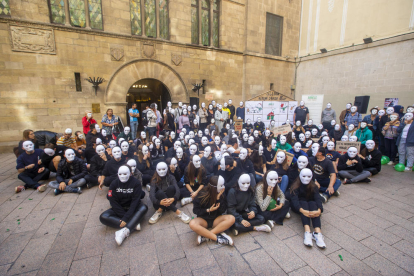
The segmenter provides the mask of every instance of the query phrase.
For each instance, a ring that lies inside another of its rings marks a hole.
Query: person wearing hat
[[[75,149],[76,151],[77,147],[78,149],[75,138],[72,135],[72,129],[68,128],[67,128],[64,133],[64,135],[59,138],[56,144],[62,146],[66,146],[64,147]]]

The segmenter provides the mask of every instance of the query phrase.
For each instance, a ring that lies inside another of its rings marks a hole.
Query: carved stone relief
[[[112,48],[110,49],[111,59],[113,61],[119,61],[123,59],[124,55],[124,49],[122,48]]]
[[[10,38],[12,51],[16,51],[36,53],[45,54],[56,54],[56,47],[55,42],[54,33],[53,29],[46,29],[34,27],[20,26],[9,25],[10,34]]]
[[[171,56],[171,60],[174,65],[179,66],[181,65],[182,61],[182,55],[180,54],[176,54],[172,53]]]
[[[142,49],[142,53],[143,57],[150,58],[155,58],[156,56],[155,44],[150,42],[143,42]]]

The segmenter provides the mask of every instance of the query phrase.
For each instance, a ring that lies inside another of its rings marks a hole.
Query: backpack
[[[147,112],[142,112],[142,122],[143,126],[147,126],[148,125]]]

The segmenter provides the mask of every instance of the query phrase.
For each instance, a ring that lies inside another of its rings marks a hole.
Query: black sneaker
[[[82,192],[81,187],[77,187],[79,188],[75,189],[75,192],[79,194],[83,193]]]
[[[58,189],[54,189],[54,193],[56,197],[58,195],[62,192]]]
[[[349,179],[344,179],[343,183],[344,185],[351,184],[352,184],[352,181]]]
[[[364,182],[369,183],[371,182],[371,179],[369,178],[367,178],[363,180]]]
[[[336,197],[340,196],[340,192],[339,191],[335,191],[333,194],[333,196],[338,196]]]
[[[92,184],[91,183],[87,183],[86,186],[88,189],[92,188]]]
[[[233,246],[233,241],[230,236],[229,236],[223,232],[218,235],[217,236],[217,243],[223,245],[228,245]]]
[[[202,244],[204,242],[209,241],[211,240],[207,238],[200,235],[198,235],[197,240],[198,245]]]
[[[328,201],[328,197],[325,195],[321,193],[319,194],[321,199],[323,203],[327,203]]]

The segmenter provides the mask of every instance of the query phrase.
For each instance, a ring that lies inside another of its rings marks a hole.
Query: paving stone
[[[304,276],[302,275],[310,276],[314,276],[312,275],[318,276],[318,275],[311,267],[307,266],[300,268],[290,273],[289,272],[289,276]]]
[[[104,246],[103,240],[105,239],[106,226],[97,226],[99,227],[89,228],[84,230],[78,245],[76,254],[75,255],[74,260],[78,260],[89,257],[98,255],[102,255]]]
[[[388,245],[374,237],[370,237],[360,242],[370,248],[374,251],[381,255],[402,268],[411,273],[414,273],[414,259],[405,254],[391,246]]]
[[[214,265],[216,266],[211,266],[202,268],[194,271],[194,269],[192,272],[194,276],[219,276],[223,275],[223,273],[218,265]]]
[[[195,232],[185,233],[186,234],[179,235],[180,241],[190,268],[193,271],[203,267],[207,267],[212,266],[217,264],[215,260],[213,255],[209,249],[206,243],[197,246],[197,236],[198,236]],[[215,243],[213,240],[208,243]]]
[[[70,194],[66,194],[70,196],[63,197],[65,196],[65,194],[61,194],[56,196],[54,194],[53,196],[60,199],[58,201],[51,210],[50,212],[51,214],[63,212],[72,209],[77,199],[77,195],[76,195],[72,193]]]
[[[336,200],[335,196],[334,198],[331,197],[329,204],[325,205],[324,209],[326,209],[330,211],[330,213],[333,213],[338,217],[343,219],[353,214],[352,213],[348,211],[347,211],[342,207],[340,207],[334,204],[334,203]]]
[[[393,223],[387,220],[386,220],[382,217],[377,216],[370,212],[364,210],[356,206],[352,205],[351,206],[345,207],[345,209],[362,218],[374,224],[383,229],[385,229],[394,225]]]
[[[41,276],[43,275],[45,276],[52,275],[56,276],[61,275],[68,275],[72,262],[73,256],[75,252],[75,250],[71,249],[73,250],[66,250],[62,252],[50,254],[46,256],[43,262],[42,266],[37,275]]]
[[[45,218],[46,218],[50,211],[50,209],[46,209],[44,210],[31,212],[25,219],[20,219],[20,223],[15,231],[17,233],[35,230],[37,230],[43,222]]]
[[[92,202],[87,202],[89,203],[75,203],[75,204],[69,213],[69,214],[65,222],[66,223],[72,223],[82,221],[86,221],[88,217]]]
[[[386,275],[392,276],[399,275],[397,276],[408,275],[412,275],[396,265],[385,258],[378,254],[374,254],[363,260],[364,264],[365,263],[380,274],[385,276]]]
[[[99,274],[100,267],[101,261],[101,255],[83,259],[76,261],[73,262],[70,268],[69,276],[80,276],[78,275],[87,276],[95,276]]]
[[[29,242],[31,238],[34,234],[36,232],[32,231],[27,231],[29,232],[23,232],[10,235],[0,246],[0,265],[2,265],[14,262],[19,256],[20,254]]]
[[[405,210],[401,208],[387,203],[388,204],[384,204],[383,202],[378,201],[374,199],[371,199],[366,202],[368,202],[383,210],[387,211],[393,214],[402,218],[407,219],[412,218],[414,215],[412,212],[405,211]]]
[[[69,213],[69,211],[58,213],[53,214],[49,214],[40,226],[37,231],[33,238],[39,238],[48,235],[59,233],[60,229],[63,227],[65,220]]]
[[[185,257],[184,251],[183,250],[179,239],[174,227],[166,228],[154,231],[154,238],[156,246],[159,263],[160,265],[176,260],[181,259]]]
[[[254,275],[254,272],[252,271],[247,263],[236,249],[232,247],[228,246],[225,246],[212,250],[212,252],[222,271],[224,275]]]
[[[34,210],[36,211],[39,211],[45,209],[52,209],[61,198],[62,197],[56,196],[55,196],[52,189],[49,190],[49,189],[44,192],[48,194],[40,201],[38,205],[37,204]],[[65,211],[67,211],[66,209]]]
[[[272,237],[272,235],[262,235],[255,238],[271,258],[287,273],[289,273],[302,267],[306,266],[306,263],[297,256],[290,248],[286,246],[286,244],[277,238]]]
[[[386,218],[386,220],[401,226],[409,230],[410,230],[414,229],[414,223],[405,219],[404,219],[385,210],[383,210],[379,208],[373,208],[369,210],[368,211],[378,216]]]
[[[100,270],[99,275],[105,276],[106,275],[125,275],[129,274],[129,248],[116,245],[117,247],[112,250],[104,250],[103,252]],[[114,239],[112,243],[116,244]],[[146,252],[141,252],[144,253]]]
[[[8,265],[4,265],[0,266],[0,275],[6,275],[8,270],[9,270],[12,264],[6,264]]]
[[[163,275],[180,276],[184,276],[189,275],[187,276],[192,276],[192,273],[189,267],[187,260],[184,258],[176,260],[160,265],[161,274]]]
[[[394,244],[393,243],[393,247],[399,250],[412,257],[413,259],[414,257],[414,244],[410,242],[405,240],[402,240],[398,242]]]
[[[4,221],[0,222],[0,244],[5,240],[12,234],[13,234],[18,225],[15,221]]]
[[[249,234],[251,233],[240,233],[240,234],[236,236],[232,236],[234,243],[235,248],[239,251],[240,254],[242,254],[261,248],[260,244]],[[270,235],[272,234],[268,233],[266,233]]]
[[[49,252],[49,254],[56,253],[68,250],[69,251],[74,250],[76,251],[80,239],[84,230],[84,228],[85,222],[80,222],[76,223],[64,225],[63,225],[56,238]]]
[[[414,232],[411,231],[398,225],[395,225],[385,229],[389,232],[399,237],[410,241],[413,240],[414,240]]]
[[[130,274],[131,276],[138,275],[161,275],[154,241],[150,243],[146,243],[136,247],[129,247],[129,256]]]
[[[363,262],[356,258],[351,254],[345,250],[341,249],[327,256],[329,258],[344,270],[351,275],[379,275],[377,272]],[[342,257],[342,261],[339,256],[340,254]]]
[[[336,273],[342,270],[338,266],[334,264],[324,255],[320,252],[312,248],[307,247],[303,243],[303,239],[298,236],[295,236],[285,240],[285,242],[289,248],[299,256],[303,260],[315,271],[320,275],[331,275]]]
[[[242,255],[256,275],[287,275],[272,258],[262,249],[258,249]]]
[[[370,236],[370,234],[364,231],[344,220],[331,213],[329,214],[324,214],[323,217],[323,221],[335,226],[335,227],[339,229],[346,234],[350,236],[356,240],[359,241]]]
[[[105,203],[92,207],[89,213],[85,227],[85,228],[89,228],[102,225],[99,218],[102,213],[106,210],[111,208],[109,202],[105,202]]]
[[[272,230],[272,234],[273,234],[281,240],[283,240],[285,239],[293,236],[297,234],[296,233],[292,231],[289,227],[285,225],[281,226],[280,225],[276,225]]]
[[[339,272],[334,274],[334,276],[350,276],[350,274],[349,274],[343,270]]]
[[[86,188],[86,186],[82,187],[82,196],[79,196],[76,201],[75,205],[77,205],[87,203],[93,203],[97,192],[99,190],[98,186],[93,187],[90,189]]]

